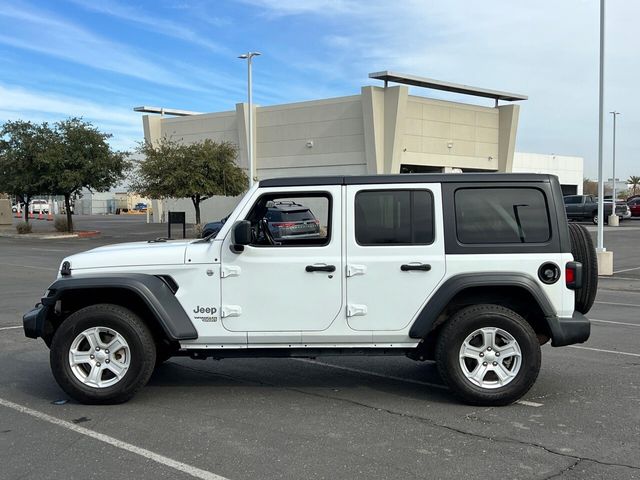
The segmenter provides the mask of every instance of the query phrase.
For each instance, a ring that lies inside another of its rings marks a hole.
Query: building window
[[[540,190],[533,188],[462,188],[455,191],[455,204],[457,239],[464,244],[540,243],[547,242],[550,238],[550,224],[547,203],[544,193]]]
[[[424,245],[432,243],[434,239],[433,197],[430,191],[422,190],[386,190],[382,191],[367,190],[358,192],[355,198],[355,235],[357,243],[364,246],[383,245]]]

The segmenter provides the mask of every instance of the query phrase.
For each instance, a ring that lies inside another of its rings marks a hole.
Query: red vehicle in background
[[[628,201],[627,204],[628,205],[631,212],[632,217],[640,217],[640,197],[635,197]]]

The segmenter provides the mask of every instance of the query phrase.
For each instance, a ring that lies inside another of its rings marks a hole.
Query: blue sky
[[[82,116],[114,135],[113,146],[131,150],[142,137],[141,115],[131,111],[135,105],[153,105],[206,112],[232,109],[246,97],[246,64],[235,57],[244,51],[259,50],[264,54],[254,62],[254,101],[262,105],[356,94],[362,85],[377,84],[368,79],[369,71],[392,70],[477,86],[528,94],[530,99],[522,104],[516,150],[522,151],[585,156],[585,175],[596,177],[597,139],[598,0],[483,1],[377,0],[211,0],[101,1],[79,0],[26,1],[4,0],[0,4],[0,122],[16,118],[50,122],[73,115]],[[640,102],[637,90],[640,66],[638,26],[640,3],[607,0],[607,28],[606,110],[618,110],[617,176],[640,175],[638,136],[640,129]],[[487,101],[414,89],[414,93],[490,105]],[[607,115],[605,165],[610,165],[611,115]]]

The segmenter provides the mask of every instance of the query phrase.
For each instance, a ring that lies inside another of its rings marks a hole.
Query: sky
[[[71,116],[81,116],[112,136],[113,148],[132,150],[143,137],[141,115],[132,111],[135,106],[146,105],[206,112],[234,110],[235,104],[246,100],[246,62],[236,58],[246,51],[260,51],[262,56],[254,60],[254,102],[266,105],[358,94],[362,86],[381,83],[367,78],[370,72],[390,70],[458,83],[528,95],[528,101],[522,101],[516,151],[585,157],[585,177],[597,178],[598,121],[599,0],[395,0],[103,0],[0,1],[0,123],[8,120],[55,121]],[[605,112],[617,110],[616,177],[640,176],[640,95],[637,87],[640,76],[640,2],[607,0],[606,23]],[[612,115],[605,115],[604,177],[612,177]],[[412,94],[490,105],[493,101],[414,88]]]

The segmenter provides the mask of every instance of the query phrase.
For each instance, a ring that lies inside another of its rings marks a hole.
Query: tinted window
[[[550,237],[549,216],[545,197],[542,191],[532,188],[468,188],[456,190],[455,195],[456,227],[458,240],[462,243],[469,244],[514,243],[539,243],[548,241]]]
[[[581,203],[581,197],[577,196],[567,196],[569,197],[564,197],[564,203],[567,204],[577,204]]]
[[[428,244],[432,243],[434,238],[433,215],[433,199],[430,191],[420,190],[387,190],[383,191],[362,191],[357,194],[355,200],[355,231],[356,241],[361,245]]]

